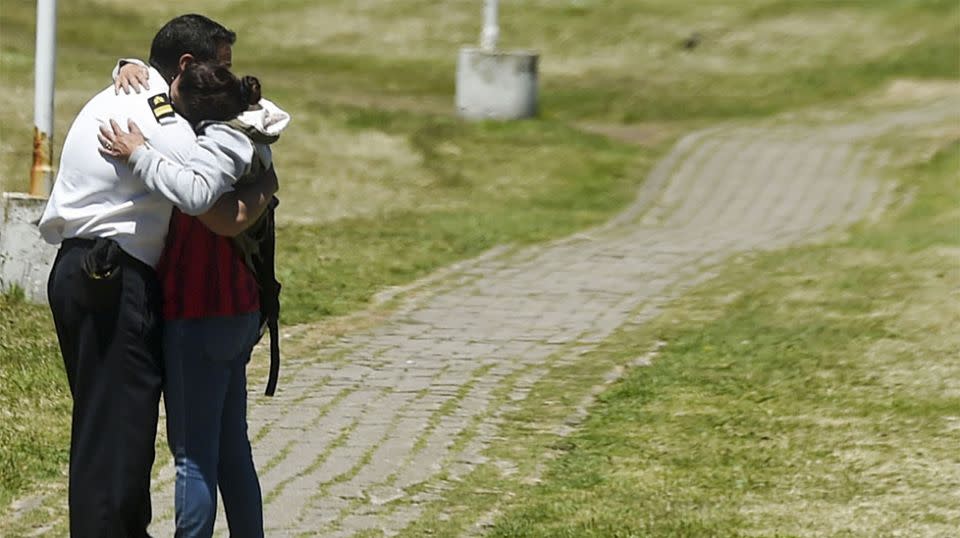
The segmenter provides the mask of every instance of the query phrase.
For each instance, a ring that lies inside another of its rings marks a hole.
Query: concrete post
[[[534,117],[538,112],[538,54],[524,51],[490,52],[481,49],[465,47],[460,50],[456,79],[456,105],[458,114],[466,119],[481,120],[485,119],[506,120]]]
[[[9,291],[13,286],[22,289],[28,299],[37,302],[47,302],[46,283],[57,248],[48,244],[42,239],[37,225],[46,205],[46,198],[52,189],[52,148],[56,31],[56,0],[38,0],[35,63],[34,152],[30,178],[30,194],[14,193],[1,193],[0,198],[0,293]]]
[[[460,50],[457,67],[455,104],[459,115],[464,118],[478,120],[487,119],[506,120],[532,117],[538,114],[538,70],[539,54],[527,51],[498,51],[496,47],[499,36],[498,0],[485,0],[484,21],[480,48],[465,47]]]
[[[58,247],[48,244],[41,238],[37,225],[45,207],[46,199],[19,193],[3,193],[0,197],[0,292],[6,292],[12,287],[16,286],[22,289],[29,300],[36,302],[47,302],[46,282]]]
[[[52,187],[52,150],[53,114],[56,46],[56,17],[57,5],[56,0],[37,0],[37,20],[35,66],[35,104],[34,113],[35,121],[33,163],[30,182],[30,194],[36,196],[48,196]]]

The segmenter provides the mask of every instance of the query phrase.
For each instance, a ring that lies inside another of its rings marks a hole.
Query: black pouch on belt
[[[87,282],[86,296],[88,304],[95,309],[118,308],[122,282],[120,275],[122,271],[121,261],[124,254],[117,241],[107,238],[97,238],[82,259],[81,266]]]

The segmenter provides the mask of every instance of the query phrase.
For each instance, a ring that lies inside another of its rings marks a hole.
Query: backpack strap
[[[205,120],[200,122],[194,127],[194,131],[197,135],[201,135],[208,126],[216,124],[226,125],[241,132],[247,136],[255,143],[270,145],[279,140],[279,133],[275,134],[269,134],[262,131],[250,124],[243,121],[238,117],[226,121],[210,120]]]
[[[275,267],[275,210],[279,202],[274,196],[265,215],[267,219],[266,226],[266,232],[261,242],[257,260],[259,264],[256,277],[260,288],[261,320],[265,323],[270,335],[270,364],[269,375],[265,395],[274,396],[278,380],[280,365],[280,352],[279,345],[280,337],[278,328],[280,309],[279,297],[282,285],[276,280]]]
[[[268,320],[267,325],[270,335],[270,359],[269,374],[267,384],[264,395],[272,397],[275,393],[278,382],[280,363],[279,336],[278,323],[276,319]]]
[[[266,145],[272,144],[279,139],[279,134],[268,134],[258,129],[254,126],[242,121],[239,117],[230,120],[224,123],[231,127],[244,133],[255,143],[268,144]]]

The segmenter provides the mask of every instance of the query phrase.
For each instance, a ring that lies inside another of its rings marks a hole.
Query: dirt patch
[[[949,97],[960,97],[960,81],[954,80],[932,80],[898,79],[891,82],[873,101],[878,104],[911,104],[921,101],[926,101]]]
[[[331,103],[337,105],[354,106],[364,108],[427,114],[431,115],[452,116],[455,112],[453,95],[443,99],[429,96],[393,95],[380,94],[374,95],[360,93],[326,94],[324,98]]]
[[[660,123],[647,123],[626,125],[602,123],[579,123],[575,125],[584,131],[605,136],[616,141],[647,147],[657,146],[674,136],[679,131],[678,127]]]

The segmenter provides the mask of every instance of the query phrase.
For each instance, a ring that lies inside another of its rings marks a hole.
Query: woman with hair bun
[[[157,268],[164,294],[164,399],[167,415],[168,442],[176,465],[175,505],[177,537],[212,537],[217,507],[217,488],[223,499],[231,537],[263,537],[262,497],[247,430],[247,407],[246,366],[253,348],[261,334],[261,301],[275,301],[276,297],[262,297],[252,259],[258,238],[247,229],[251,222],[263,223],[259,215],[240,215],[232,223],[208,214],[194,218],[174,210],[165,249]],[[216,63],[192,62],[170,86],[172,107],[192,124],[198,136],[195,154],[182,165],[169,161],[149,146],[136,125],[131,122],[126,134],[114,123],[111,129],[101,128],[101,153],[126,163],[139,178],[165,174],[171,182],[204,181],[210,169],[232,173],[240,184],[264,173],[274,174],[270,146],[288,124],[291,116],[261,96],[260,82],[254,77],[237,78],[229,69]],[[133,66],[120,71],[136,87],[136,77],[129,73]]]

